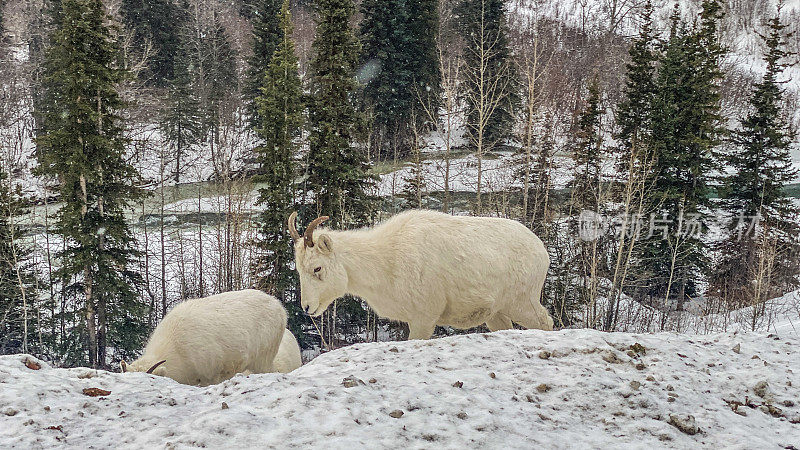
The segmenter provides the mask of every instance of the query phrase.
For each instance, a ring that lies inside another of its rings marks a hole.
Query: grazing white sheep
[[[284,332],[277,354],[274,359],[272,367],[273,371],[281,373],[287,373],[299,368],[302,364],[301,350],[295,337],[291,331],[287,329]]]
[[[382,317],[409,323],[409,339],[428,339],[437,325],[447,325],[463,329],[485,324],[493,331],[511,328],[513,322],[528,328],[552,330],[553,320],[539,301],[549,262],[549,256],[541,240],[521,223],[509,219],[453,216],[433,211],[415,210],[402,213],[375,227],[350,231],[314,230],[326,217],[315,218],[301,237],[295,226],[296,212],[289,217],[289,229],[295,241],[295,258],[301,286],[301,305],[311,316],[318,316],[337,298],[349,293],[362,298]]]
[[[214,295],[206,298],[193,299],[180,303],[169,312],[153,332],[142,356],[130,364],[121,361],[122,372],[145,372],[172,378],[180,383],[204,386],[219,383],[238,373],[264,373],[272,371],[272,364],[281,342],[287,322],[285,309],[277,299],[258,290],[244,290]]]

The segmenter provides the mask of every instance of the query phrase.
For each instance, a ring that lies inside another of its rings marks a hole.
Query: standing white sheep
[[[287,373],[299,368],[302,364],[301,350],[295,337],[291,331],[286,329],[283,334],[279,349],[274,359],[272,367],[273,371],[281,373]]]
[[[260,291],[252,289],[219,294],[204,298],[188,300],[177,305],[167,314],[151,335],[143,355],[131,364],[121,363],[122,372],[145,372],[172,378],[179,383],[204,386],[219,383],[238,373],[264,373],[272,371],[272,364],[282,340],[287,320],[285,309],[277,299]]]
[[[301,305],[311,316],[319,316],[336,299],[346,294],[362,297],[379,316],[409,323],[409,339],[428,339],[437,325],[447,325],[462,329],[474,327],[485,323],[492,331],[512,328],[512,322],[531,328],[552,330],[553,320],[539,301],[549,262],[549,256],[541,240],[525,226],[516,221],[498,218],[453,216],[433,211],[415,210],[402,213],[375,227],[351,231],[313,230],[328,217],[314,219],[302,237],[295,228],[296,212],[289,217],[289,229],[295,241],[295,258],[301,286]]]

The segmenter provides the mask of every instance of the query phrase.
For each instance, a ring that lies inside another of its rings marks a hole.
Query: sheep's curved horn
[[[163,361],[160,361],[155,364],[146,371],[147,374],[152,374],[152,373],[155,369],[167,361],[165,360],[161,360]]]
[[[288,220],[288,227],[293,240],[297,241],[302,238],[297,230],[296,225],[297,211],[291,213]]]
[[[320,216],[312,221],[308,226],[304,232],[304,243],[306,247],[314,247],[313,236],[313,232],[316,227],[323,222],[329,219],[329,216]]]

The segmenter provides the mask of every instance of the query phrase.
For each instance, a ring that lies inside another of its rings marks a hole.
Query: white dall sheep
[[[273,361],[272,370],[275,372],[284,373],[288,373],[298,368],[302,365],[302,361],[301,350],[295,337],[291,331],[286,328],[283,335],[278,352]]]
[[[122,372],[145,372],[168,377],[182,384],[205,386],[220,383],[238,373],[264,373],[272,371],[272,364],[282,340],[287,321],[285,309],[277,299],[260,291],[251,289],[214,295],[206,298],[192,299],[178,304],[164,318],[152,334],[142,356],[130,364],[121,361]]]
[[[399,214],[376,227],[350,231],[314,230],[326,217],[315,218],[301,237],[295,226],[296,212],[289,217],[289,229],[295,241],[295,258],[301,286],[301,305],[311,316],[318,316],[336,299],[346,294],[361,297],[379,316],[409,323],[409,339],[428,339],[437,325],[447,325],[462,329],[486,324],[491,331],[512,328],[512,321],[527,328],[552,330],[553,320],[539,301],[549,262],[549,256],[541,240],[518,221],[497,218],[453,216],[433,211],[415,210]]]

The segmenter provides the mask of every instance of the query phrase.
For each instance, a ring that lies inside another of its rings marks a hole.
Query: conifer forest
[[[738,329],[767,332],[780,307],[800,307],[800,13],[796,0],[0,0],[0,354],[28,353],[59,367],[113,368],[140,355],[151,332],[174,307],[188,299],[253,287],[281,301],[305,358],[356,343],[404,339],[410,333],[407,325],[382,318],[357,296],[340,297],[319,317],[311,317],[301,306],[293,240],[286,220],[296,210],[300,231],[318,216],[329,216],[324,226],[337,231],[373,226],[407,209],[430,209],[454,215],[503,217],[523,223],[542,240],[551,259],[541,299],[558,329],[589,328],[603,331],[709,333]],[[437,327],[435,337],[484,331]]]

